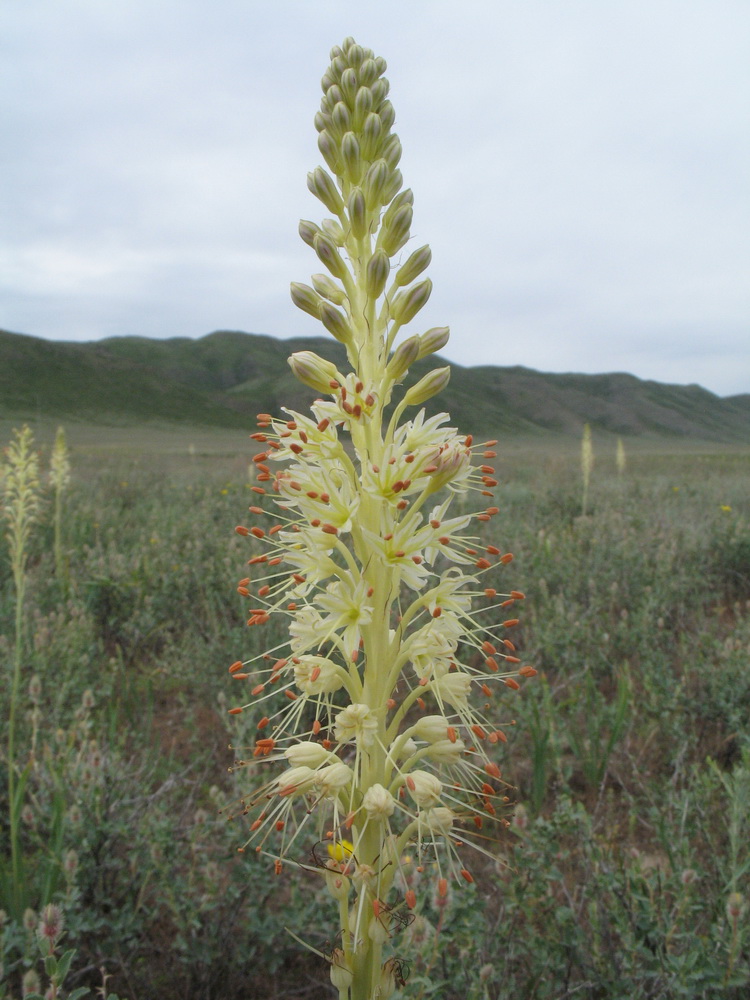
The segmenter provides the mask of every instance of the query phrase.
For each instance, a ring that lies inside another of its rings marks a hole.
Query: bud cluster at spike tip
[[[389,994],[400,984],[398,960],[381,956],[400,926],[394,914],[420,906],[417,881],[430,881],[444,900],[449,886],[475,880],[462,857],[464,850],[492,856],[486,844],[493,824],[508,825],[502,814],[510,798],[496,756],[506,741],[507,700],[536,670],[521,659],[515,606],[525,598],[520,590],[499,591],[497,578],[513,557],[485,533],[500,509],[493,503],[495,441],[478,441],[450,426],[446,412],[430,416],[420,406],[446,387],[450,368],[435,368],[405,390],[398,388],[414,363],[440,350],[448,340],[447,326],[395,339],[430,298],[429,246],[406,252],[414,201],[397,168],[400,153],[383,61],[349,39],[332,51],[316,125],[325,163],[310,173],[307,185],[334,217],[300,224],[300,234],[327,270],[312,276],[312,285],[292,283],[292,300],[346,346],[349,369],[305,350],[288,359],[295,376],[320,395],[307,412],[259,413],[249,523],[235,528],[248,545],[247,568],[236,589],[248,602],[246,626],[261,632],[273,621],[284,622],[286,638],[275,628],[267,652],[231,664],[229,672],[242,693],[230,714],[250,716],[256,728],[255,744],[232,770],[252,769],[255,781],[229,817],[248,817],[246,848],[270,859],[277,874],[287,858],[319,871],[339,907],[341,927],[330,961],[332,982],[354,1000]],[[476,498],[475,513],[450,511],[455,498]]]

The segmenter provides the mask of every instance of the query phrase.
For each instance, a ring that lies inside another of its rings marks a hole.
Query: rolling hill
[[[281,341],[268,336],[232,331],[217,331],[197,340],[182,338],[159,340],[137,337],[123,337],[85,343],[54,342],[0,330],[0,416],[20,420],[42,417],[121,425],[158,421],[198,426],[251,427],[256,412],[305,407],[316,394],[297,383],[285,361],[292,351],[311,349],[341,365],[344,357],[343,347],[329,338],[299,338]],[[621,373],[597,375],[544,373],[521,367],[452,367],[450,386],[433,403],[432,410],[450,410],[452,421],[471,431],[479,418],[489,434],[510,431],[538,434],[548,432],[579,434],[585,421],[602,431],[623,435],[683,436],[718,442],[750,441],[750,394],[722,398],[697,385],[667,385]],[[413,367],[410,381],[442,361],[432,358]]]

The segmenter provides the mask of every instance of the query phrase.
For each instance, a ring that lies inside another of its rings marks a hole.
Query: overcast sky
[[[319,221],[326,212],[306,189],[306,173],[320,162],[313,122],[330,48],[349,34],[387,59],[405,182],[415,190],[414,245],[432,245],[434,295],[408,332],[449,324],[453,335],[444,355],[462,364],[523,365],[545,371],[626,372],[662,382],[698,383],[723,396],[750,390],[750,1],[740,0],[297,0],[0,0],[1,143],[0,148],[0,327],[51,339],[92,340],[115,335],[199,337],[218,328],[279,335],[317,335],[323,329],[290,303],[288,286],[322,267],[296,233],[300,217]]]

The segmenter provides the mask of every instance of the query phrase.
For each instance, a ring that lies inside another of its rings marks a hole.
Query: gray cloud
[[[4,85],[0,255],[0,323],[6,328],[57,339],[94,339],[108,335],[197,336],[222,326],[285,335],[319,333],[321,328],[288,301],[288,283],[321,268],[295,234],[299,217],[318,219],[324,212],[306,190],[305,173],[319,161],[312,122],[329,48],[348,32],[386,57],[404,152],[402,170],[416,197],[414,240],[433,246],[434,296],[420,317],[425,326],[449,323],[454,333],[447,356],[464,364],[522,364],[544,370],[627,371],[664,382],[698,382],[723,395],[750,390],[748,195],[750,144],[746,55],[750,10],[741,0],[653,0],[613,6],[592,0],[427,2],[370,4],[278,2],[273,7],[245,0],[101,3],[96,0],[29,0],[0,8]]]

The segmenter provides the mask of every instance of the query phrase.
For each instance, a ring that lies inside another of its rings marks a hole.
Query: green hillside
[[[280,341],[268,336],[228,331],[214,332],[198,340],[176,338],[165,340],[125,337],[87,343],[50,342],[30,336],[0,331],[0,416],[15,419],[72,419],[115,425],[160,421],[215,427],[249,427],[257,412],[305,407],[315,395],[295,380],[285,361],[291,352],[310,348],[340,365],[344,363],[343,347],[329,338],[302,338]],[[542,373],[522,367],[462,367],[454,364],[449,388],[434,402],[434,409],[447,409],[456,423],[470,430],[480,421],[489,434],[504,431],[579,434],[584,421],[601,430],[624,435],[672,435],[730,442],[750,440],[750,394],[721,398],[698,386],[665,385],[621,373],[600,375]],[[440,361],[433,358],[416,365],[410,377],[414,380]]]

